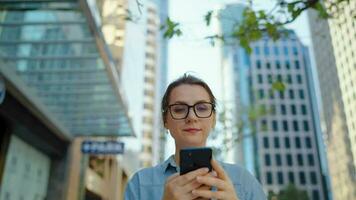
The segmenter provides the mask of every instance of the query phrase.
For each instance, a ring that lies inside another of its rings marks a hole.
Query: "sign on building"
[[[81,147],[82,153],[87,154],[123,154],[124,152],[124,144],[123,142],[115,141],[93,141],[87,140],[82,142],[82,146]]]

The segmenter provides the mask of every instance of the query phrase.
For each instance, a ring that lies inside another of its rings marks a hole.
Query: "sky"
[[[231,0],[171,0],[169,3],[169,15],[173,21],[176,21],[180,23],[183,34],[181,37],[171,39],[169,43],[169,53],[168,64],[169,68],[168,73],[168,81],[172,81],[186,72],[190,72],[204,79],[211,86],[213,91],[219,91],[219,86],[217,85],[220,81],[218,74],[220,74],[220,58],[219,54],[220,50],[218,46],[213,47],[204,37],[215,33],[212,27],[207,27],[204,23],[204,15],[209,11],[222,6],[228,3],[245,2],[247,1]],[[305,13],[303,16],[290,26],[288,28],[294,29],[304,44],[309,45],[310,43],[308,26]],[[268,1],[254,0],[255,4],[257,8],[264,7],[264,8],[272,6],[274,1]],[[215,94],[219,98],[220,94]]]
[[[168,55],[168,83],[181,76],[186,72],[188,72],[205,80],[211,88],[217,98],[218,102],[221,100],[220,67],[220,48],[217,46],[212,46],[209,41],[204,39],[205,36],[213,35],[215,33],[212,27],[207,27],[204,23],[204,15],[209,11],[217,8],[222,7],[228,3],[237,3],[246,2],[246,0],[242,1],[238,0],[169,0],[169,15],[172,20],[181,24],[181,29],[183,33],[181,37],[175,37],[169,41]],[[296,32],[303,44],[310,46],[311,42],[306,15],[305,13],[293,23],[286,27],[296,31]],[[275,1],[269,0],[254,0],[253,2],[257,9],[262,8],[271,8],[274,4]],[[174,150],[173,140],[168,136],[168,143],[166,156],[169,156]]]

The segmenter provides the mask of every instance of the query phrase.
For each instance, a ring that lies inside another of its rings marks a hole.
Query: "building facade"
[[[159,154],[157,150],[160,146],[155,135],[155,130],[156,113],[160,110],[157,106],[157,92],[159,71],[158,58],[158,50],[159,24],[159,20],[158,11],[156,5],[151,2],[147,2],[146,9],[147,7],[147,18],[146,43],[144,79],[144,93],[143,116],[143,122],[142,149],[141,157],[142,161],[142,166],[146,167],[151,166],[155,163],[157,163],[157,157],[155,161],[154,156]]]
[[[321,136],[320,125],[313,101],[315,101],[315,91],[312,84],[309,56],[307,48],[303,46],[295,34],[290,31],[288,37],[282,39],[276,42],[269,38],[265,38],[261,41],[254,43],[252,46],[254,50],[249,59],[250,67],[248,71],[248,80],[250,84],[250,92],[251,102],[256,106],[266,109],[267,113],[258,118],[254,123],[256,127],[256,134],[254,137],[253,147],[256,158],[254,167],[260,180],[266,191],[272,191],[277,192],[281,190],[289,183],[296,185],[299,189],[307,191],[309,197],[314,200],[321,199],[327,199],[324,187],[325,177],[322,173],[320,150],[323,149],[320,145],[318,138]],[[285,85],[285,89],[281,90],[275,89],[274,84],[281,83]]]
[[[356,75],[356,61],[355,57],[356,53],[356,46],[355,37],[356,29],[353,11],[356,9],[356,2],[351,0],[348,4],[338,11],[338,15],[328,20],[319,19],[315,12],[309,12],[309,22],[312,38],[313,47],[320,85],[323,108],[323,118],[325,126],[325,133],[324,135],[327,153],[333,197],[334,200],[345,199],[356,199],[356,162],[356,117],[355,113],[356,107],[356,89],[355,85]]]
[[[82,154],[80,150],[81,143],[76,141],[83,138],[97,140],[91,137],[99,135],[101,139],[116,140],[121,137],[134,135],[132,126],[123,97],[118,71],[114,64],[114,59],[103,37],[95,4],[90,4],[86,1],[42,1],[38,2],[20,1],[0,1],[0,74],[5,86],[5,97],[0,106],[1,136],[0,172],[1,176],[0,199],[77,199],[95,193],[103,198],[112,198],[119,195],[113,193],[104,195],[91,187],[89,178],[90,174],[86,173],[89,166],[89,155]],[[110,170],[117,172],[113,179],[119,179],[124,172],[118,159],[110,158],[114,164]]]
[[[243,152],[239,157],[238,161],[244,164],[260,181],[266,193],[272,192],[277,193],[285,188],[289,184],[294,184],[298,189],[306,191],[311,200],[328,199],[325,190],[325,176],[322,169],[320,151],[323,149],[320,142],[321,133],[312,80],[309,57],[307,48],[302,44],[293,31],[289,31],[288,37],[284,37],[275,42],[267,36],[251,45],[253,52],[249,54],[231,39],[225,42],[222,48],[222,58],[224,65],[223,69],[231,72],[225,81],[230,79],[234,86],[233,98],[236,102],[237,124],[244,124],[239,129],[241,141],[236,147]],[[226,35],[233,31],[233,23],[241,19],[244,6],[235,4],[221,10],[220,15],[222,32]],[[251,113],[256,114],[256,118],[251,117]],[[282,89],[277,86],[283,85]]]

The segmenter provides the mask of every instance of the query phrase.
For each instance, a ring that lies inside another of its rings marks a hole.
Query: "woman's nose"
[[[194,108],[192,107],[190,108],[189,108],[187,117],[185,118],[189,120],[195,119],[193,120],[196,120],[198,118],[195,113],[194,110]]]

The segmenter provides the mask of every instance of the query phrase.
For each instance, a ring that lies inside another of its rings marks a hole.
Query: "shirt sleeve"
[[[252,184],[253,192],[252,192],[250,200],[267,200],[267,198],[263,190],[261,184],[257,181],[258,180],[254,178],[250,181],[252,181]]]
[[[140,194],[139,187],[140,189],[139,177],[137,173],[136,173],[128,183],[125,190],[124,200],[136,200],[140,199]]]

